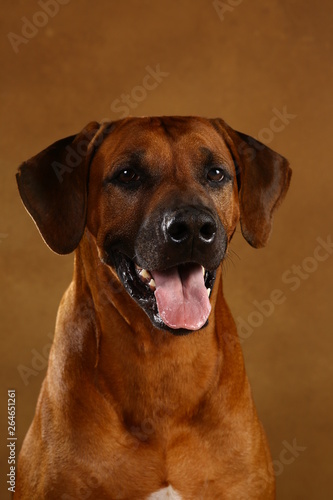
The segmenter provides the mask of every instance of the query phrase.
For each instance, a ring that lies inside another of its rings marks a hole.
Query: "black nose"
[[[163,231],[167,240],[175,244],[180,244],[186,242],[191,239],[200,241],[206,244],[210,244],[214,241],[217,229],[216,222],[210,214],[200,209],[189,207],[170,213],[165,214],[162,225],[163,227]]]

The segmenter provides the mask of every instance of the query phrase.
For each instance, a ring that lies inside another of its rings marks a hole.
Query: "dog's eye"
[[[214,182],[221,182],[224,178],[225,177],[224,172],[221,168],[215,167],[213,168],[212,168],[208,171],[207,176],[208,180]]]
[[[122,183],[127,184],[138,181],[140,178],[140,177],[133,169],[127,168],[129,169],[123,169],[117,176],[117,180]]]

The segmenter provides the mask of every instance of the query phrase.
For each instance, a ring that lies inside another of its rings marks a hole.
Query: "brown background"
[[[278,499],[332,499],[332,366],[332,253],[324,262],[313,259],[318,237],[326,240],[332,233],[332,40],[332,1],[326,0],[316,3],[297,0],[225,0],[228,10],[220,17],[210,0],[161,1],[145,0],[106,1],[70,0],[25,43],[20,43],[15,52],[8,38],[10,32],[20,35],[27,19],[43,24],[46,17],[35,15],[42,10],[35,0],[17,1],[3,0],[1,6],[1,83],[2,113],[0,141],[1,185],[0,204],[1,314],[1,498],[6,498],[6,404],[8,388],[16,388],[18,448],[32,418],[39,389],[45,373],[44,366],[59,300],[71,278],[73,256],[58,257],[45,246],[20,201],[13,177],[19,164],[56,140],[76,132],[92,119],[117,118],[121,115],[112,103],[124,93],[143,96],[135,87],[141,86],[149,66],[167,73],[159,84],[131,109],[132,115],[182,114],[223,117],[233,127],[260,138],[289,159],[294,172],[291,189],[275,220],[273,235],[266,250],[252,250],[238,232],[233,243],[234,253],[225,273],[225,290],[235,318],[259,322],[243,343],[245,359],[258,410],[267,432],[277,473]],[[273,289],[280,289],[286,299],[261,321],[254,303],[268,299]],[[292,275],[294,265],[301,265],[305,274],[295,291],[285,278]],[[275,113],[285,108],[293,117],[276,131]],[[25,385],[19,371],[23,366],[35,370]],[[294,456],[284,450],[296,441],[297,446],[305,447]]]

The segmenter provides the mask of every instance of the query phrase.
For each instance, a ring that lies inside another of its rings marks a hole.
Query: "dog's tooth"
[[[154,280],[155,279],[151,279],[149,283],[149,286],[152,291],[155,291],[156,289],[156,284]]]
[[[140,272],[140,276],[144,279],[146,280],[150,280],[151,279],[151,275],[150,274],[146,269],[142,269]]]
[[[207,291],[208,297],[210,297],[211,289],[212,288],[208,288]]]
[[[204,266],[201,266],[202,270],[203,276],[205,275],[205,270]]]

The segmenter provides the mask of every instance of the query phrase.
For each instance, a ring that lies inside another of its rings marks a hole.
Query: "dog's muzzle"
[[[175,334],[183,334],[200,329],[206,325],[211,308],[209,299],[215,279],[216,270],[225,255],[227,244],[227,236],[220,219],[205,207],[195,206],[184,206],[179,208],[166,210],[162,213],[156,214],[146,219],[138,231],[132,256],[118,246],[116,251],[109,247],[106,251],[111,258],[106,260],[113,262],[119,277],[128,293],[146,312],[155,326],[170,330]]]

